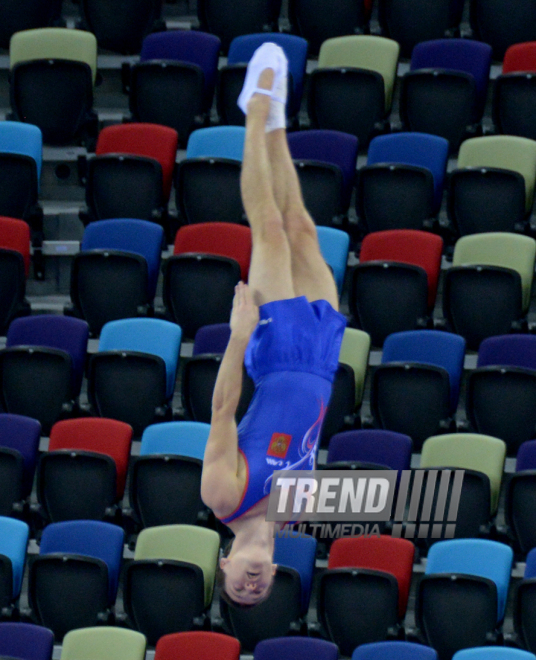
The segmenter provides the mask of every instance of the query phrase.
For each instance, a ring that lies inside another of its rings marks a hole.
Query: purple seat
[[[367,429],[342,432],[335,435],[330,440],[328,450],[327,463],[344,462],[354,462],[375,464],[399,471],[410,469],[412,446],[412,440],[408,435],[386,430]]]
[[[165,32],[157,32],[149,35],[144,39],[140,56],[140,62],[152,60],[169,60],[190,63],[198,66],[202,69],[204,76],[204,111],[210,110],[216,84],[219,52],[221,47],[220,39],[214,35],[199,31],[183,30],[173,30]]]
[[[527,334],[511,334],[490,337],[484,340],[479,347],[477,367],[498,366],[520,367],[522,368],[536,370],[536,336]]]
[[[337,660],[339,656],[338,649],[334,643],[323,640],[296,636],[291,637],[285,637],[266,639],[258,643],[254,651],[254,660],[310,660],[312,657],[316,660]]]
[[[355,179],[358,148],[358,140],[355,136],[338,131],[317,129],[306,131],[289,133],[288,138],[289,148],[293,159],[300,160],[311,160],[329,163],[337,166],[341,169],[343,176],[343,208],[348,209]]]
[[[516,461],[516,472],[527,470],[536,470],[536,440],[529,440],[522,443],[519,448]]]
[[[41,428],[39,421],[25,416],[13,414],[4,413],[0,415],[0,447],[16,450],[22,455],[23,461],[23,497],[29,496],[31,492],[38,453]]]
[[[39,315],[31,317],[25,317],[14,320],[9,327],[7,335],[6,347],[23,346],[42,346],[62,350],[68,353],[72,360],[72,378],[73,396],[79,396],[85,365],[89,332],[89,327],[87,323],[79,319],[55,315]]]
[[[223,323],[221,324],[213,324],[199,328],[195,336],[193,350],[193,355],[210,353],[215,354],[223,354],[227,346],[231,332],[229,323]]]
[[[50,629],[40,626],[28,623],[8,622],[2,622],[0,625],[0,655],[17,658],[24,660],[51,660],[53,651],[54,637],[53,633]]]

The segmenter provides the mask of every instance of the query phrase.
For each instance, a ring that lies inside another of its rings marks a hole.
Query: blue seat
[[[288,70],[292,77],[292,94],[289,100],[289,115],[294,116],[300,107],[303,92],[303,88],[307,62],[308,42],[303,38],[293,35],[273,32],[269,33],[249,34],[236,37],[230,44],[227,63],[228,66],[232,65],[248,63],[259,46],[266,42],[274,42],[284,50],[288,60]]]
[[[325,260],[332,270],[339,294],[341,295],[344,283],[349,251],[349,236],[347,232],[335,228],[322,226],[316,226],[321,253]]]
[[[280,537],[276,535],[274,549],[274,563],[284,566],[292,568],[299,573],[301,582],[302,606],[303,615],[307,612],[309,605],[313,580],[316,554],[317,542],[312,536],[301,535],[294,538],[291,536],[282,536]]]
[[[37,172],[37,181],[40,181],[42,165],[42,156],[43,140],[41,131],[36,125],[13,121],[2,121],[0,124],[0,153],[8,153],[21,155],[30,157],[35,161]]]
[[[466,574],[489,579],[495,583],[497,590],[497,623],[504,618],[513,559],[513,550],[505,544],[485,539],[454,539],[436,542],[428,553],[425,575],[448,573]]]
[[[153,222],[134,219],[112,219],[91,222],[85,229],[81,245],[81,251],[108,249],[130,252],[140,255],[146,259],[148,270],[148,295],[151,301],[155,294],[160,270],[161,254],[164,237],[164,232],[161,226]]]
[[[89,520],[76,520],[49,524],[43,531],[40,547],[39,557],[56,553],[80,555],[102,560],[108,568],[108,597],[111,604],[115,601],[119,582],[119,578],[123,555],[124,531],[121,527],[105,522]]]
[[[12,577],[12,587],[9,594],[1,594],[1,599],[3,602],[5,596],[10,596],[6,599],[10,601],[18,598],[21,591],[23,577],[26,558],[26,553],[29,535],[29,528],[26,523],[16,519],[0,516],[0,557],[4,556],[10,565],[9,571],[11,571]],[[3,561],[0,561],[0,572],[5,575],[6,566]]]
[[[45,627],[29,623],[11,622],[2,622],[0,625],[0,656],[19,658],[26,660],[51,660],[53,651],[54,641],[54,636],[52,631]]]
[[[41,424],[36,420],[25,416],[6,413],[0,414],[0,447],[19,452],[23,460],[23,496],[26,497],[31,493],[35,469],[37,461],[41,431]]]
[[[353,462],[374,464],[396,470],[403,470],[410,469],[412,446],[412,441],[409,436],[391,431],[376,429],[363,429],[338,433],[331,438],[328,447],[327,463],[344,462]]]
[[[339,656],[338,649],[336,644],[324,640],[305,637],[293,636],[267,639],[260,641],[255,647],[253,656],[254,660],[309,660],[313,658],[316,660],[337,660]]]
[[[363,644],[356,648],[352,655],[351,660],[390,660],[396,658],[396,660],[437,660],[438,656],[436,651],[432,648],[424,645],[410,642],[396,641],[387,641],[383,642],[379,642]]]
[[[220,39],[214,35],[194,30],[173,30],[164,32],[157,32],[150,34],[144,39],[140,55],[140,61],[144,62],[152,60],[166,60],[178,62],[184,62],[198,66],[202,69],[204,77],[204,99],[203,110],[208,111],[212,103],[217,77],[218,61],[221,44]]]
[[[288,145],[292,158],[296,160],[310,160],[329,163],[337,166],[341,169],[343,177],[343,208],[347,210],[349,205],[355,180],[358,148],[358,140],[354,135],[332,130],[313,129],[306,131],[296,131],[288,134]]]
[[[159,454],[172,454],[191,457],[203,460],[205,448],[210,430],[210,425],[202,422],[186,421],[178,421],[174,422],[167,422],[148,426],[143,433],[141,441],[140,456]]]
[[[159,356],[164,360],[166,367],[166,390],[168,398],[172,397],[175,384],[176,375],[180,352],[182,331],[179,325],[164,320],[149,318],[141,318],[139,319],[123,319],[106,323],[102,330],[99,345],[99,352],[110,351],[135,351]]]
[[[536,660],[536,656],[532,653],[520,649],[497,646],[486,646],[466,649],[459,651],[453,656],[453,660]]]
[[[219,158],[225,158],[240,161],[242,161],[243,155],[245,136],[245,128],[240,126],[217,126],[215,127],[203,128],[192,132],[188,141],[186,153],[186,158],[198,158],[202,157]]]
[[[83,320],[50,314],[19,318],[13,321],[8,329],[6,345],[7,348],[18,346],[46,347],[64,351],[70,355],[72,362],[72,380],[73,394],[76,398],[80,392],[81,385],[84,372],[89,332],[88,324]]]
[[[411,362],[436,366],[444,369],[449,373],[450,389],[450,401],[451,413],[455,412],[458,402],[465,352],[465,341],[461,336],[441,331],[429,330],[416,330],[390,334],[384,344],[382,356],[382,365],[394,362]]]
[[[230,325],[226,323],[203,326],[198,329],[194,338],[193,355],[198,355],[206,353],[223,354],[227,346],[231,332]]]

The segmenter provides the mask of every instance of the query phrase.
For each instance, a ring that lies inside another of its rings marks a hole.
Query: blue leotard
[[[324,300],[309,303],[305,297],[270,302],[260,307],[260,319],[248,345],[244,364],[255,385],[255,392],[247,412],[238,427],[238,447],[244,458],[247,471],[245,488],[237,510],[221,521],[227,524],[241,516],[269,494],[274,470],[310,470],[314,468],[321,428],[331,393],[332,383],[337,369],[339,352],[347,319]]]

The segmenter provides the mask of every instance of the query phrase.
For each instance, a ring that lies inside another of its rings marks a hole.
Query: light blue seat
[[[140,455],[169,454],[181,455],[203,460],[205,448],[210,430],[210,425],[202,422],[186,421],[176,421],[150,425],[146,428],[142,435],[140,451]]]
[[[513,648],[503,647],[485,646],[461,650],[454,655],[452,660],[536,660],[536,655],[523,650]]]
[[[311,536],[303,535],[294,537],[290,536],[275,536],[274,555],[273,562],[279,565],[289,567],[294,569],[299,573],[301,582],[302,608],[304,615],[308,610],[312,587],[315,563],[317,544],[316,539]]]
[[[8,517],[0,516],[0,554],[8,557],[11,562],[13,582],[12,596],[15,600],[20,595],[25,564],[27,546],[29,535],[29,528],[27,524],[22,521]]]
[[[134,351],[156,355],[162,358],[166,365],[166,390],[168,398],[172,396],[174,390],[182,336],[182,329],[176,324],[163,320],[151,318],[134,318],[112,321],[104,325],[102,329],[99,344],[99,352],[117,350]]]
[[[242,161],[243,155],[245,136],[245,127],[239,126],[215,126],[217,127],[202,128],[192,132],[188,140],[186,155],[187,158],[199,158],[203,157],[224,158]]]
[[[97,249],[105,249],[125,251],[140,255],[146,259],[148,270],[148,293],[150,300],[154,298],[156,290],[160,268],[162,247],[164,236],[163,228],[156,223],[137,219],[110,219],[92,222],[86,227],[81,244],[81,251],[85,251]]]
[[[320,249],[325,260],[332,269],[334,278],[337,285],[339,295],[341,294],[344,283],[349,249],[349,235],[344,231],[335,228],[323,226],[316,226]]]
[[[352,660],[437,660],[438,656],[436,651],[431,647],[416,643],[400,641],[386,641],[363,644],[356,648],[352,655]]]
[[[513,558],[513,550],[505,544],[485,539],[454,539],[437,542],[433,545],[428,554],[425,574],[457,573],[472,575],[489,579],[497,585],[497,603],[498,607],[497,620],[501,621],[504,616]]]
[[[11,153],[23,155],[31,157],[35,161],[37,169],[37,179],[40,180],[42,165],[42,158],[43,140],[41,131],[36,125],[13,121],[0,121],[0,153]]]

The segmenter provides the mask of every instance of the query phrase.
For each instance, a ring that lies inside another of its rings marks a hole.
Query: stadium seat
[[[0,271],[3,284],[0,300],[0,330],[4,335],[13,318],[30,314],[31,308],[25,297],[26,287],[26,279],[28,275],[30,255],[30,231],[28,226],[24,221],[0,216]],[[38,270],[36,261],[36,280]]]
[[[70,630],[97,625],[99,621],[112,621],[112,607],[115,602],[123,552],[124,532],[122,528],[105,522],[80,520],[49,524],[43,531],[39,554],[32,563],[29,576],[28,596],[32,615],[38,623],[50,628],[58,641]]]
[[[124,575],[124,607],[132,626],[146,635],[149,644],[154,646],[163,635],[190,630],[194,624],[194,619],[203,617],[212,600],[214,582],[220,539],[218,534],[212,530],[188,525],[165,525],[142,530],[137,539],[134,560],[126,569]],[[166,595],[165,600],[160,597],[164,591]]]
[[[366,147],[374,134],[386,129],[388,116],[391,110],[393,87],[396,74],[399,51],[399,45],[393,40],[371,35],[337,37],[324,41],[319,51],[318,68],[310,75],[310,89],[308,101],[308,113],[312,128],[331,129],[353,134],[358,138],[360,147]]]
[[[389,660],[395,656],[398,660],[438,660],[437,652],[433,649],[424,645],[411,642],[401,641],[387,641],[383,642],[371,643],[358,646],[352,655],[352,660]]]
[[[400,106],[401,119],[405,130],[425,132],[444,137],[449,141],[451,151],[456,151],[461,141],[468,135],[474,134],[481,129],[480,125],[485,106],[491,61],[491,47],[487,44],[467,39],[438,39],[417,44],[411,55],[411,68],[402,78]],[[445,107],[449,107],[449,113],[442,112]]]
[[[51,429],[48,451],[41,456],[37,477],[37,495],[43,517],[48,522],[58,522],[77,519],[114,521],[117,517],[117,506],[123,496],[131,447],[132,429],[128,424],[110,419],[88,417],[57,422]]]
[[[534,660],[535,655],[520,649],[511,648],[507,648],[500,646],[483,646],[459,651],[453,656],[453,660]]]
[[[471,25],[475,38],[491,45],[493,49],[493,58],[501,62],[508,47],[514,44],[536,40],[536,3],[532,0],[524,0],[514,6],[506,0],[472,0],[470,7],[471,9],[470,15]]]
[[[297,636],[292,637],[283,637],[263,640],[255,647],[253,656],[254,660],[295,660],[307,658],[315,658],[315,660],[337,660],[338,656],[338,650],[335,644],[323,640]]]
[[[204,507],[200,497],[202,462],[210,428],[208,424],[198,422],[178,421],[148,426],[143,433],[140,448],[140,456],[133,461],[130,474],[130,486],[129,503],[142,528],[159,525],[180,524],[195,524]]]
[[[362,402],[370,352],[370,336],[365,332],[354,328],[346,327],[344,331],[343,339],[339,354],[339,362],[350,366],[354,372],[355,384],[355,406],[357,410],[360,407]]]
[[[346,268],[348,259],[349,245],[349,237],[347,233],[339,229],[331,227],[318,226],[316,229],[321,253],[328,265],[331,269],[333,274],[339,295],[341,296],[345,280]]]
[[[4,616],[8,617],[15,609],[14,603],[18,600],[21,592],[25,567],[27,547],[29,536],[29,527],[25,522],[8,517],[0,516],[0,602]]]
[[[213,324],[201,327],[196,333],[194,340],[193,351],[193,356],[209,353],[223,354],[227,346],[231,332],[229,323],[222,323],[220,324]]]
[[[146,640],[144,636],[137,632],[110,626],[95,626],[71,631],[66,634],[62,644],[60,660],[144,660],[146,651]]]
[[[205,631],[191,631],[165,635],[158,640],[155,650],[155,660],[174,660],[178,657],[194,657],[198,660],[213,660],[215,655],[221,660],[239,660],[240,652],[240,644],[238,640],[230,636],[215,632]]]
[[[51,660],[53,651],[54,637],[52,631],[44,627],[29,623],[13,622],[2,622],[0,625],[0,654],[3,656],[19,658],[25,660]]]
[[[114,219],[92,222],[85,229],[80,252],[75,255],[71,268],[71,295],[72,305],[65,308],[66,313],[85,319],[88,323],[93,336],[98,336],[103,325],[109,321],[125,318],[150,315],[153,310],[153,303],[160,271],[161,254],[164,237],[163,228],[153,222],[131,219]]]
[[[513,597],[513,615],[514,627],[517,638],[518,644],[532,653],[536,653],[536,638],[534,628],[532,624],[535,604],[536,567],[536,552],[531,549],[526,558],[526,565],[523,579],[516,585]]]
[[[2,4],[0,11],[0,47],[4,49],[9,49],[10,38],[17,32],[24,30],[47,27],[51,25],[56,17],[58,0],[47,0],[44,2],[41,0],[9,0]]]
[[[117,419],[133,426],[134,437],[140,436],[145,427],[157,420],[163,421],[170,412],[169,408],[174,390],[181,343],[182,331],[178,325],[159,319],[124,319],[107,323],[102,329],[98,352],[91,356],[88,367],[88,397],[92,408],[98,416]]]
[[[12,109],[16,120],[35,125],[41,129],[44,143],[62,145],[96,138],[97,118],[92,109],[93,101],[93,87],[95,82],[97,66],[97,43],[94,35],[88,32],[63,28],[37,28],[16,33],[10,40],[10,92]]]
[[[336,434],[330,440],[326,462],[326,469],[341,469],[344,465],[353,466],[357,469],[393,469],[399,471],[410,469],[412,446],[412,441],[409,436],[395,432],[377,429],[360,429]]]
[[[385,341],[382,356],[382,362],[374,374],[371,389],[371,408],[375,422],[379,427],[409,435],[414,443],[414,451],[418,451],[426,438],[450,427],[457,408],[465,353],[465,340],[458,335],[434,330],[417,330],[391,334]]]
[[[306,616],[309,606],[309,601],[311,596],[313,583],[317,545],[316,539],[311,536],[304,535],[294,538],[291,536],[276,536],[275,540],[273,562],[279,566],[283,566],[294,569],[299,573],[300,577],[302,601],[302,615]]]
[[[201,158],[205,157],[222,158],[236,160],[242,162],[245,138],[245,128],[237,126],[215,126],[210,128],[199,129],[191,134],[189,138],[186,153],[186,158]]]
[[[488,232],[461,237],[456,243],[453,258],[453,266],[445,274],[443,294],[443,313],[448,327],[465,338],[469,349],[477,350],[481,342],[487,337],[506,334],[516,329],[523,329],[523,320],[529,308],[536,250],[536,242],[533,238],[504,232]]]
[[[513,539],[515,549],[524,555],[536,547],[536,541],[534,515],[535,510],[534,506],[536,491],[536,440],[527,440],[521,444],[517,453],[516,470],[507,481],[505,501],[505,518],[509,534]]]

